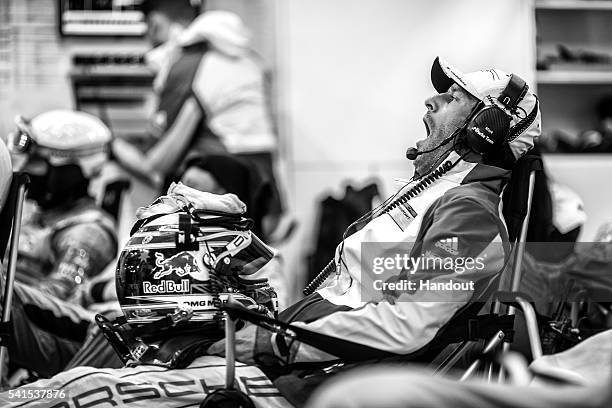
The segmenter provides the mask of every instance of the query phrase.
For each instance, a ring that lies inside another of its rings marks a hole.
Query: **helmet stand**
[[[235,387],[235,340],[236,320],[226,311],[224,311],[225,325],[225,345],[226,367],[226,381],[225,388],[219,389],[208,395],[200,405],[200,408],[255,408],[255,406],[250,398],[243,392]],[[233,302],[232,295],[229,295],[228,302]]]

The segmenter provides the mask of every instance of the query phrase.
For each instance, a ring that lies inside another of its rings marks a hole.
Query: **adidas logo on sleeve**
[[[458,238],[456,237],[452,237],[450,238],[442,239],[435,243],[435,246],[444,250],[450,254],[453,255],[458,255]]]

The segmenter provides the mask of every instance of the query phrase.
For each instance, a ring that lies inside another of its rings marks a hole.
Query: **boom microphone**
[[[441,143],[433,148],[428,150],[420,151],[417,148],[413,147],[407,149],[406,154],[406,158],[412,161],[416,159],[418,156],[423,154],[432,152],[447,144],[453,138],[455,134],[453,132],[453,134]]]
[[[423,154],[425,152],[419,152],[417,148],[413,147],[411,147],[407,149],[406,153],[406,157],[407,159],[412,161],[416,159],[419,155]]]
[[[408,148],[406,152],[406,158],[411,161],[415,160],[418,156],[423,154],[432,152],[447,144],[462,130],[465,125],[456,130],[448,137],[438,145],[431,149],[423,151],[419,151],[417,148],[413,147]]]

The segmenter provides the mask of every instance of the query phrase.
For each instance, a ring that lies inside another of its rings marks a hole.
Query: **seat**
[[[2,320],[0,324],[0,361],[5,361],[5,356],[6,352],[5,341],[6,336],[11,332],[10,327],[10,316],[12,301],[13,288],[15,275],[23,205],[27,188],[29,181],[29,177],[24,173],[13,173],[12,181],[4,208],[0,212],[0,255],[4,256],[7,255],[8,260],[7,262],[3,285],[4,291],[2,299]],[[5,364],[0,364],[0,378],[3,378],[2,373]]]
[[[503,212],[511,242],[513,243],[511,268],[505,269],[500,279],[498,290],[494,295],[492,300],[491,311],[493,315],[499,316],[503,305],[507,306],[505,316],[514,316],[517,307],[521,309],[525,316],[532,354],[535,359],[543,354],[539,338],[539,330],[535,311],[526,296],[518,292],[522,271],[522,266],[531,211],[536,178],[536,174],[544,169],[540,154],[531,153],[524,156],[516,162],[513,168],[511,179],[503,194],[504,207]],[[467,370],[461,380],[469,379],[484,363],[489,380],[492,380],[492,358],[496,353],[503,340],[497,332],[487,343],[480,358],[476,359]],[[458,348],[450,363],[455,363],[464,352],[464,348]],[[504,350],[508,351],[511,339],[506,339],[503,345]],[[453,365],[448,363],[440,373],[445,372]],[[501,370],[499,376],[500,381],[502,377]]]

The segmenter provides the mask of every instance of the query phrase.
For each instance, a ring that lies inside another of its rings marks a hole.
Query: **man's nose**
[[[436,99],[436,95],[430,97],[425,100],[425,105],[429,111],[435,112],[436,111],[438,107],[438,103]]]

